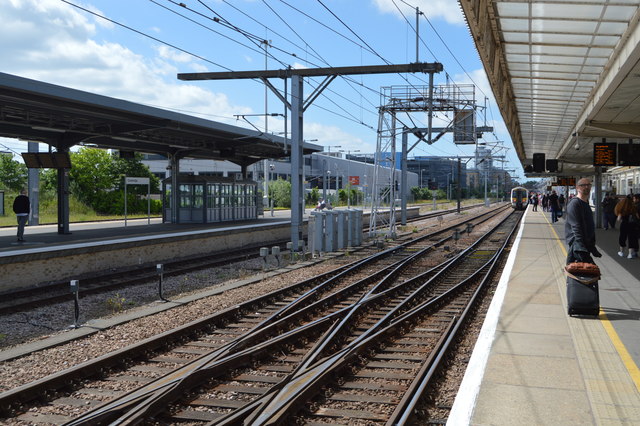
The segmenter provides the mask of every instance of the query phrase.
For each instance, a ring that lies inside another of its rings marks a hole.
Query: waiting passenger
[[[565,224],[565,240],[569,246],[566,263],[579,262],[583,262],[594,263],[591,254],[596,257],[602,257],[601,253],[596,249],[595,230],[595,226],[591,209],[589,203],[589,197],[591,189],[591,181],[587,178],[583,178],[578,181],[576,188],[578,194],[569,201],[567,205],[567,216]]]
[[[609,193],[606,193],[604,198],[601,204],[603,213],[603,221],[604,229],[608,231],[608,228],[615,229],[616,219],[616,215],[614,211],[617,203],[617,199]]]
[[[16,215],[17,219],[17,242],[24,242],[24,237],[23,239],[25,225],[27,224],[29,212],[30,212],[30,202],[25,189],[22,189],[20,194],[14,200],[13,206],[13,210]]]
[[[620,223],[619,242],[620,249],[618,253],[619,257],[625,257],[624,249],[628,246],[629,250],[626,258],[630,259],[638,257],[638,233],[637,229],[640,218],[630,195],[629,195],[616,204],[614,211]]]

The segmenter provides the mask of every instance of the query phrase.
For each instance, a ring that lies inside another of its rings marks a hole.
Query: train
[[[529,194],[527,189],[523,187],[516,187],[511,189],[511,205],[514,209],[518,210],[522,210],[526,209],[529,199],[528,201]]]

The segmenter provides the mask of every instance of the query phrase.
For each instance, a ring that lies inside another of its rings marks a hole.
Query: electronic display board
[[[633,144],[618,144],[618,166],[640,166],[640,144],[635,145]]]
[[[617,143],[609,143],[603,142],[601,143],[594,143],[593,156],[593,166],[617,166]]]
[[[62,168],[71,169],[71,164],[70,157],[68,152],[55,152],[51,153],[45,152],[43,153],[22,153],[23,159],[27,168]]]
[[[556,182],[555,185],[558,186],[575,186],[576,184],[576,179],[572,177],[558,177]]]

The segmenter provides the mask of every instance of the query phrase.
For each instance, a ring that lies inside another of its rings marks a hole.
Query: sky
[[[467,92],[473,87],[478,107],[477,124],[494,127],[493,133],[485,133],[482,142],[501,147],[494,152],[505,157],[504,167],[522,178],[522,169],[492,93],[459,5],[455,0],[187,0],[180,2],[168,0],[0,0],[0,71],[50,83],[272,133],[284,132],[284,105],[258,80],[181,81],[176,78],[178,73],[263,70],[270,69],[326,67],[441,62],[445,70],[434,75],[434,85],[454,87]],[[375,152],[379,119],[378,108],[387,99],[380,95],[393,90],[416,90],[429,84],[427,74],[380,74],[337,77],[304,113],[304,139],[332,151],[340,150],[367,153]],[[474,156],[474,145],[455,145],[450,132],[434,144],[418,143],[408,156]],[[26,142],[0,137],[0,150],[26,152]],[[419,127],[427,127],[426,112],[400,118],[401,122]],[[452,118],[450,113],[437,112],[433,126],[445,126]],[[322,81],[322,77],[305,81],[304,91],[307,97]],[[271,82],[278,90],[284,90],[284,80],[274,78]],[[265,119],[264,113],[279,115]],[[416,23],[416,6],[420,12]]]

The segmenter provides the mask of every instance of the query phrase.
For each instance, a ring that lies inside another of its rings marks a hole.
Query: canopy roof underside
[[[533,153],[544,153],[547,159],[559,159],[563,175],[593,173],[593,143],[606,138],[608,142],[628,142],[630,138],[640,139],[640,51],[639,0],[547,0],[525,1],[503,0],[459,0],[502,114],[522,164],[531,164]]]

